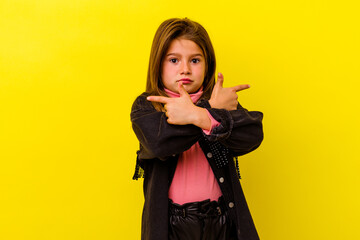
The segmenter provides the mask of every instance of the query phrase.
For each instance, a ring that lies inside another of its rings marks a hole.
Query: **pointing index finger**
[[[250,85],[248,84],[242,84],[244,85],[239,85],[232,87],[236,92],[250,88]]]
[[[168,97],[160,96],[148,96],[147,99],[149,101],[163,103],[165,104],[168,103],[169,99]]]

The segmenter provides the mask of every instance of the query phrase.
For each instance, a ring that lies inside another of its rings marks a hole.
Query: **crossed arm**
[[[201,128],[205,130],[209,130],[211,126],[211,122],[209,118],[205,109],[197,106],[193,104],[189,95],[183,87],[181,82],[179,82],[178,89],[180,96],[179,98],[170,98],[162,96],[151,96],[147,97],[147,100],[155,102],[159,102],[164,104],[165,112],[168,119],[169,124],[181,125],[192,124]],[[249,85],[238,85],[233,87],[227,88],[223,88],[223,83],[224,79],[222,74],[219,72],[218,79],[215,85],[209,102],[212,108],[216,108],[230,110],[236,110],[238,104],[237,100],[238,96],[237,96],[236,92],[246,89],[250,87]]]
[[[222,88],[223,78],[221,74],[214,88],[210,101],[201,101],[195,105],[191,101],[190,97],[181,85],[179,87],[180,98],[170,98],[159,96],[150,96],[142,95],[134,103],[131,114],[131,118],[134,131],[138,138],[141,145],[140,158],[144,159],[159,158],[165,160],[169,156],[183,152],[188,149],[204,135],[202,129],[210,129],[210,121],[206,109],[221,125],[215,128],[207,138],[212,141],[219,141],[226,146],[240,155],[251,151],[261,144],[262,138],[262,114],[259,112],[250,112],[240,106],[237,100],[237,91],[249,88],[249,85],[240,85],[230,88]],[[154,109],[150,101],[155,101],[165,103],[166,112],[159,112]]]

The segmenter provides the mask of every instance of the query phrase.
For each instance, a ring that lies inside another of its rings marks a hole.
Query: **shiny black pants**
[[[234,230],[228,216],[224,202],[222,198],[219,198],[219,201],[213,201],[207,200],[199,202],[187,203],[183,205],[178,205],[169,200],[169,240],[231,240],[235,239],[234,234]]]

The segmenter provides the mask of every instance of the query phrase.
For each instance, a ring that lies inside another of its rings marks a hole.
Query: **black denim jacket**
[[[156,111],[151,102],[146,100],[148,93],[142,93],[135,101],[132,107],[131,118],[133,129],[140,143],[140,149],[137,153],[137,166],[134,176],[135,180],[144,172],[144,196],[145,200],[142,219],[142,240],[168,240],[168,190],[175,172],[179,154],[185,151],[198,141],[217,179],[228,209],[230,217],[236,227],[238,240],[255,240],[259,239],[238,178],[239,174],[237,170],[237,157],[250,152],[258,148],[263,139],[262,121],[263,113],[255,111],[248,111],[239,105],[237,110],[230,111],[212,108],[206,99],[199,99],[197,106],[205,108],[221,124],[212,130],[211,134],[207,135],[198,127],[194,125],[173,125],[168,123],[165,113]]]

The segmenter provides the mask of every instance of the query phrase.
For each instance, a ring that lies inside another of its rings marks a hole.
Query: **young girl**
[[[147,80],[146,91],[137,98],[132,106],[131,117],[133,129],[140,143],[134,180],[144,176],[144,194],[145,200],[142,219],[142,239],[159,240],[223,240],[227,239],[250,240],[259,239],[239,181],[240,176],[236,157],[251,152],[259,146],[263,139],[262,122],[262,113],[244,109],[237,101],[237,91],[248,88],[248,85],[240,85],[229,88],[223,88],[223,75],[219,73],[218,80],[215,85],[215,54],[207,32],[199,23],[186,19],[170,19],[163,22],[157,30],[152,45]]]

